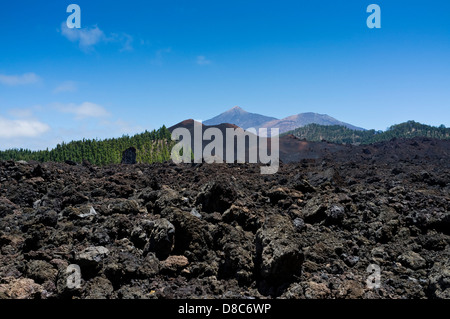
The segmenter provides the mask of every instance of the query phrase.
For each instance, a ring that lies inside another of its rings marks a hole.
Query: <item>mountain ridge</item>
[[[276,119],[276,118],[263,115],[255,113],[251,113],[246,111],[238,106],[236,106],[210,119],[203,122],[207,126],[217,125],[225,123],[233,124],[245,129],[252,127],[258,128],[262,126],[263,124]]]
[[[203,122],[207,126],[218,125],[224,123],[228,123],[236,125],[244,129],[253,128],[257,129],[264,128],[270,129],[275,128],[279,129],[280,134],[288,132],[300,127],[303,127],[309,124],[330,125],[338,125],[346,127],[353,130],[361,131],[365,131],[365,129],[345,122],[340,121],[326,114],[322,114],[311,112],[299,113],[280,119],[256,113],[250,113],[238,106],[236,106],[214,117]]]
[[[370,144],[383,141],[387,141],[396,138],[411,138],[418,137],[433,138],[441,140],[450,139],[450,129],[443,126],[437,127],[424,124],[413,121],[409,121],[393,125],[384,131],[369,130],[361,131],[352,130],[346,127],[337,125],[331,125],[327,126],[315,124],[310,124],[282,134],[279,136],[292,135],[300,139],[304,139],[310,141],[320,141],[325,140],[329,142],[340,144]]]

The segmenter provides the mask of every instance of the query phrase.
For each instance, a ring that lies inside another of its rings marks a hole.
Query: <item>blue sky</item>
[[[0,149],[20,147],[35,149],[52,148],[58,143],[75,139],[115,137],[175,124],[187,118],[206,120],[236,105],[248,111],[281,118],[303,112],[323,113],[358,126],[383,130],[393,124],[413,120],[428,124],[450,126],[450,2],[446,0],[410,1],[396,0],[297,1],[173,0],[122,1],[76,0],[23,0],[19,1],[3,1],[0,6]],[[67,5],[77,3],[81,8],[81,29],[71,31],[65,27]],[[381,8],[382,29],[368,29],[366,6],[376,2]]]

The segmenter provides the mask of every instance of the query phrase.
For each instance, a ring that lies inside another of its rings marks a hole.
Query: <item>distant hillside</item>
[[[122,152],[129,147],[135,147],[137,150],[137,162],[144,163],[162,162],[170,159],[170,151],[174,144],[171,140],[171,132],[164,126],[158,130],[154,130],[151,132],[146,131],[143,133],[132,136],[126,136],[102,140],[94,140],[86,139],[59,144],[53,150],[33,151],[22,149],[16,149],[0,151],[0,160],[23,160],[28,161],[33,160],[43,162],[53,161],[54,162],[63,162],[68,160],[80,163],[86,158],[91,164],[98,165],[117,164],[121,162],[122,158]]]
[[[401,124],[391,126],[388,130],[384,131],[367,130],[363,131],[353,130],[343,126],[337,125],[330,125],[328,126],[313,124],[308,125],[283,134],[284,135],[291,134],[298,138],[310,141],[318,141],[325,140],[329,142],[344,144],[367,144],[389,140],[393,138],[402,138],[425,137],[440,139],[450,139],[450,128],[445,128],[445,126],[435,127],[418,123],[414,121],[409,121]]]
[[[320,114],[311,112],[302,113],[295,115],[290,116],[280,120],[274,120],[266,123],[261,127],[272,128],[279,128],[280,133],[284,133],[310,124],[327,125],[337,125],[349,128],[349,129],[362,131],[364,129],[338,120],[328,115],[324,114]]]
[[[236,106],[231,109],[209,120],[204,121],[203,124],[210,126],[225,123],[233,124],[245,129],[252,128],[258,129],[261,128],[278,128],[280,133],[284,133],[310,124],[329,125],[340,125],[355,130],[363,130],[365,129],[338,120],[328,115],[324,114],[312,113],[314,112],[301,113],[281,119],[266,116],[254,113],[250,113],[237,106]]]
[[[287,135],[279,138],[279,150],[280,160],[285,163],[299,161],[303,159],[314,159],[319,158],[329,153],[334,153],[340,151],[345,151],[346,147],[347,146],[329,143],[320,143],[303,141],[296,138],[291,135]],[[202,125],[202,132],[210,128],[218,128],[222,133],[223,140],[222,159],[226,158],[227,151],[225,138],[227,129],[237,129],[236,125],[225,123],[222,124],[211,126]],[[190,119],[179,123],[169,128],[170,132],[178,128],[186,128],[191,134],[191,145],[193,145],[194,131],[195,120]],[[249,133],[249,135],[255,137],[259,143],[265,139],[268,146],[269,153],[271,153],[271,147],[272,143],[270,138],[258,136]],[[245,152],[246,161],[248,161],[250,152],[254,152],[258,153],[257,149],[246,147]],[[211,142],[209,140],[202,140],[202,149]],[[234,147],[235,160],[236,158],[236,144]],[[241,132],[236,134],[242,136]]]
[[[211,119],[204,121],[203,124],[209,126],[217,125],[225,123],[233,124],[245,129],[252,128],[260,128],[263,124],[276,119],[277,118],[262,115],[254,113],[250,113],[237,106],[236,106],[231,109]]]

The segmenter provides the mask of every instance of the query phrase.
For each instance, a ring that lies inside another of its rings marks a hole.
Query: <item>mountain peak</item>
[[[245,129],[252,127],[253,128],[259,128],[262,124],[275,119],[275,118],[247,112],[239,106],[235,106],[227,111],[215,117],[204,122],[205,125],[218,125],[224,123],[228,123],[233,124]]]
[[[224,113],[232,113],[230,112],[237,113],[249,113],[245,111],[245,110],[238,106],[234,106],[234,107],[230,109],[226,112]]]

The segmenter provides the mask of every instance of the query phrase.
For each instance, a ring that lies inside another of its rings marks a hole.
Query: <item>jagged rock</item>
[[[144,278],[148,278],[154,276],[159,273],[160,269],[160,264],[158,258],[156,258],[156,256],[152,254],[148,254],[144,259],[138,270],[139,275]]]
[[[364,288],[363,283],[359,282],[355,280],[349,279],[344,282],[344,283],[339,286],[337,293],[337,298],[354,299],[361,299],[364,293]]]
[[[332,224],[335,223],[341,223],[344,218],[346,214],[345,212],[345,208],[342,205],[338,204],[334,204],[330,206],[329,206],[326,212],[327,218],[327,222]]]
[[[37,220],[37,222],[42,224],[45,226],[54,227],[57,225],[58,221],[58,214],[53,210],[46,210],[38,215]]]
[[[244,230],[249,231],[256,232],[261,225],[261,220],[257,214],[246,207],[242,207],[233,205],[223,213],[222,217],[223,221],[231,224],[236,223],[241,226]]]
[[[222,213],[226,211],[233,203],[237,197],[237,193],[233,186],[230,182],[224,180],[219,181],[217,180],[209,183],[204,187],[197,197],[196,204],[202,204],[202,210],[209,213],[217,212]]]
[[[124,199],[115,199],[107,202],[100,207],[100,212],[104,215],[122,214],[127,215],[131,214],[135,215],[140,213],[142,211],[141,210],[138,203],[134,200]]]
[[[44,170],[41,165],[38,164],[33,170],[32,172],[32,176],[37,177],[43,177],[45,173]]]
[[[165,273],[168,273],[173,275],[178,273],[187,266],[189,265],[189,263],[188,259],[184,256],[169,256],[167,259],[161,262],[161,271]]]
[[[26,272],[28,277],[35,280],[36,283],[41,284],[47,281],[55,282],[57,274],[57,270],[49,263],[42,260],[33,260],[28,262]]]
[[[267,192],[267,195],[272,203],[276,203],[280,200],[286,199],[289,195],[287,190],[285,188],[281,187],[277,187],[273,188]]]
[[[172,251],[174,247],[175,235],[175,226],[166,219],[163,218],[158,220],[150,221],[146,226],[148,234],[148,239],[146,244],[144,248],[144,252],[154,252],[160,260],[166,259]]]
[[[293,184],[293,188],[303,193],[312,193],[316,192],[316,189],[305,179],[301,178],[300,174],[295,177],[295,181]]]
[[[75,260],[82,262],[93,263],[99,263],[103,258],[109,254],[109,250],[107,248],[100,246],[96,246],[98,247],[89,247],[84,250],[76,255]]]
[[[97,214],[96,210],[91,206],[90,208],[89,206],[89,211],[83,212],[78,216],[81,218],[85,218],[90,217],[98,215]]]
[[[317,187],[322,186],[328,184],[335,183],[341,178],[336,170],[332,168],[328,168],[315,174],[309,174],[308,177],[309,182],[313,187]]]
[[[298,232],[302,231],[305,227],[305,223],[303,219],[299,218],[295,218],[293,222],[294,226]]]
[[[138,253],[132,249],[121,249],[121,251],[112,252],[114,253],[106,259],[104,272],[108,279],[116,285],[130,280],[134,278],[150,278],[159,273],[160,267],[159,261],[153,253],[148,253],[144,259]]]
[[[262,277],[263,278],[276,283],[291,279],[295,275],[300,273],[302,264],[304,257],[301,247],[300,241],[296,234],[296,231],[292,223],[288,218],[278,215],[266,216],[266,221],[261,229],[259,229],[256,235],[256,250],[259,270]]]
[[[103,262],[105,258],[109,255],[109,251],[106,247],[100,246],[94,246],[86,248],[82,251],[75,254],[75,261],[81,268],[81,272],[89,275],[98,272],[103,266]]]
[[[191,213],[192,216],[196,217],[201,219],[202,217],[202,215],[196,210],[198,209],[193,208],[190,213]]]
[[[88,283],[86,288],[87,292],[87,295],[83,298],[88,299],[109,299],[113,293],[114,289],[112,284],[108,279],[100,277],[96,277]]]
[[[212,245],[213,239],[205,221],[193,216],[188,212],[182,211],[176,208],[167,208],[161,212],[161,215],[172,223],[175,228],[175,246],[173,252],[179,255],[185,255],[189,260],[198,261],[205,261],[208,257],[208,251]]]
[[[157,192],[157,199],[154,206],[156,212],[160,212],[164,209],[168,207],[176,207],[182,205],[183,201],[182,196],[176,191],[169,187],[165,186],[163,186],[161,190]]]
[[[43,246],[48,238],[50,233],[46,227],[42,224],[34,224],[28,229],[23,248],[25,252],[29,252],[31,250],[37,250]]]
[[[236,278],[241,283],[250,283],[252,279],[254,266],[253,260],[255,256],[255,249],[252,237],[254,237],[240,228],[233,227],[227,224],[221,223],[218,226],[214,235],[216,243],[222,253],[219,271],[219,276],[227,278]]]
[[[318,283],[313,281],[309,281],[304,284],[304,295],[306,299],[325,299],[330,297],[331,292],[330,290],[325,283]]]
[[[19,208],[13,203],[11,201],[4,197],[0,197],[0,218],[13,213],[15,209]]]
[[[438,261],[434,264],[428,277],[429,285],[428,289],[430,294],[432,298],[445,299],[450,299],[450,263],[448,257],[446,260]]]
[[[410,268],[414,270],[417,270],[425,267],[426,265],[426,260],[423,258],[417,253],[412,251],[408,251],[399,256],[398,259],[404,266]]]
[[[45,299],[45,292],[44,288],[40,285],[36,284],[32,279],[25,278],[17,279],[9,278],[5,280],[8,282],[4,284],[0,284],[0,299],[41,299],[43,296]]]
[[[306,223],[318,223],[324,220],[327,216],[326,211],[327,213],[327,207],[320,198],[316,198],[312,200],[307,202],[306,206],[302,209],[302,217]]]
[[[96,210],[91,206],[87,205],[88,206],[85,205],[78,207],[69,206],[65,208],[61,211],[60,216],[61,218],[66,217],[72,220],[86,219],[90,217],[96,216],[97,214]]]

